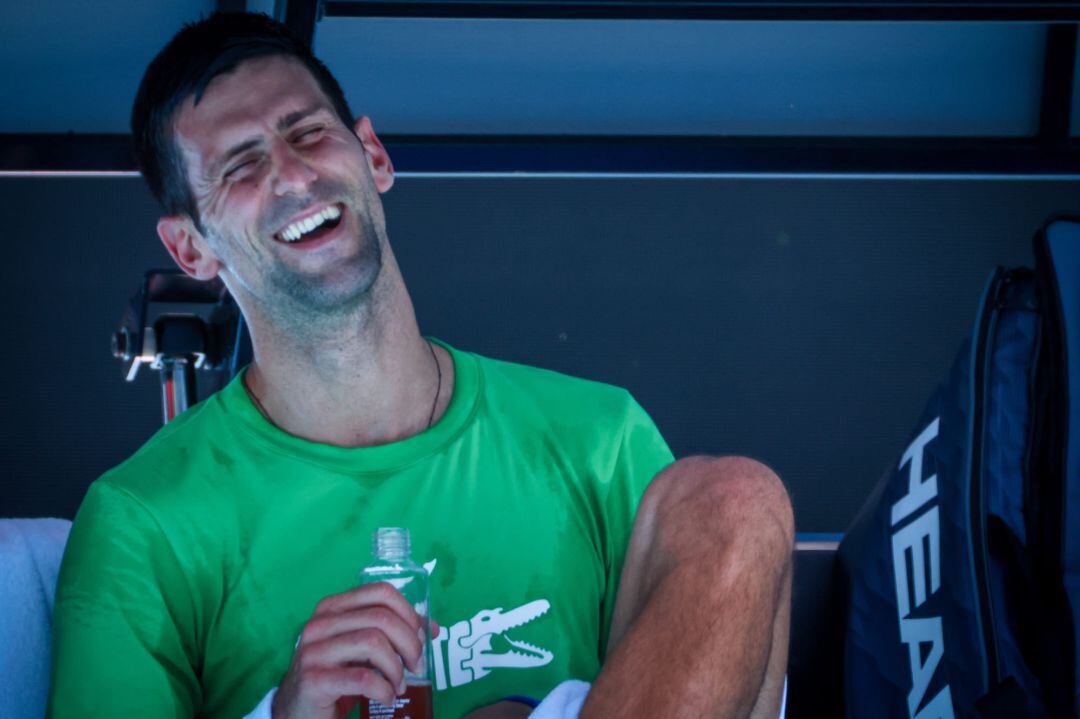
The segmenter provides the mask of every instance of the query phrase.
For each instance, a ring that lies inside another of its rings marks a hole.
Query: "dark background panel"
[[[124,382],[120,363],[110,355],[109,338],[144,269],[171,261],[153,233],[158,210],[149,192],[136,178],[90,179],[0,179],[0,217],[8,235],[0,292],[4,308],[3,330],[9,339],[0,358],[0,451],[4,458],[0,488],[0,516],[73,516],[90,480],[137,449],[162,421],[156,379],[148,374],[131,387]]]
[[[1080,183],[1058,181],[648,178],[402,177],[385,199],[392,242],[414,299],[422,330],[471,351],[627,386],[651,414],[678,456],[697,452],[750,454],[774,466],[791,488],[800,531],[842,531],[882,471],[896,459],[928,395],[944,372],[971,322],[984,280],[995,265],[1030,263],[1030,235],[1049,213],[1080,210]],[[0,291],[9,341],[0,361],[0,433],[5,460],[0,483],[0,516],[73,516],[89,482],[135,450],[161,424],[157,377],[144,369],[134,385],[123,382],[121,364],[110,356],[108,338],[144,270],[170,264],[153,231],[158,209],[138,178],[0,178],[0,216],[9,238]]]

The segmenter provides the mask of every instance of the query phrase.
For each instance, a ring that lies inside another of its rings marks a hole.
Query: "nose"
[[[287,143],[279,143],[274,153],[275,174],[273,180],[273,188],[276,195],[280,196],[290,193],[302,195],[306,195],[309,186],[317,179],[317,175],[304,158],[293,146]]]

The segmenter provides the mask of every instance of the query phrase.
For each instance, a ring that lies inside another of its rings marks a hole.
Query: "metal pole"
[[[167,423],[186,410],[190,405],[195,403],[196,399],[194,395],[195,387],[194,366],[188,357],[162,357],[160,374],[162,391],[163,423]]]

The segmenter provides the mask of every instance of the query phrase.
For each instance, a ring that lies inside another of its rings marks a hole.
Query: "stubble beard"
[[[380,293],[378,280],[382,274],[384,255],[383,244],[389,242],[375,218],[379,197],[351,183],[322,179],[309,196],[292,200],[279,206],[259,224],[254,243],[263,242],[292,215],[319,202],[343,203],[342,223],[348,218],[354,221],[358,237],[338,238],[334,242],[356,242],[356,252],[317,274],[305,273],[283,261],[276,252],[263,256],[270,261],[260,277],[256,274],[247,280],[233,272],[223,278],[230,291],[250,298],[253,304],[244,312],[252,311],[284,335],[301,342],[314,341],[317,337],[336,334],[344,324],[353,325],[358,319],[362,326],[373,313]],[[237,243],[221,242],[215,249],[229,266],[241,264],[239,256],[233,257],[230,248]]]
[[[353,212],[352,216],[359,228],[359,246],[356,253],[317,276],[306,275],[280,262],[275,263],[267,278],[270,294],[283,300],[277,309],[289,315],[281,318],[289,324],[317,322],[337,316],[353,313],[371,300],[372,291],[381,272],[383,262],[382,237],[369,213]]]
[[[387,241],[374,216],[381,204],[378,195],[371,190],[351,181],[324,177],[314,184],[308,197],[279,205],[267,219],[267,227],[279,227],[291,215],[318,202],[341,202],[343,207],[342,223],[351,218],[358,234],[356,238],[336,238],[335,242],[357,242],[356,252],[316,274],[305,273],[279,259],[272,264],[264,280],[268,302],[265,310],[280,327],[300,336],[317,332],[320,326],[330,328],[359,314],[370,314],[383,264],[383,243]]]

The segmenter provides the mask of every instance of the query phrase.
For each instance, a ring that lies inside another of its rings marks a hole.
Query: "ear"
[[[354,132],[360,140],[365,150],[376,187],[380,193],[385,193],[392,187],[394,180],[394,169],[389,155],[374,131],[369,116],[359,116],[354,125]]]
[[[200,280],[210,280],[218,275],[221,265],[220,261],[209,247],[190,219],[183,215],[175,215],[160,218],[157,224],[157,232],[165,247],[176,263],[186,274]]]

